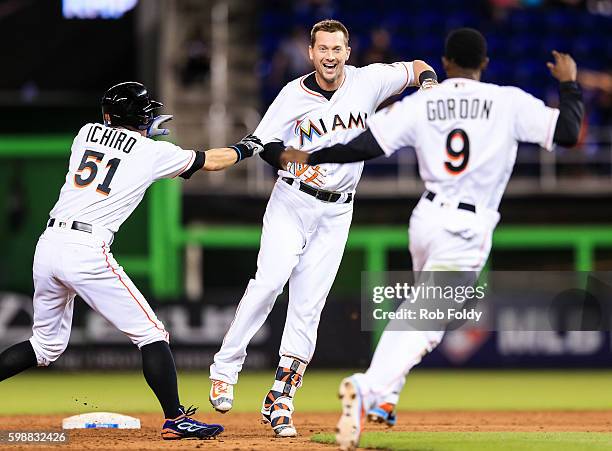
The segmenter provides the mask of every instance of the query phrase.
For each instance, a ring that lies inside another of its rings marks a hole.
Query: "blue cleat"
[[[186,409],[181,405],[181,415],[174,419],[166,419],[162,428],[161,435],[163,440],[198,439],[212,439],[216,437],[224,431],[223,425],[215,424],[207,424],[198,421],[190,417],[196,412],[197,408],[190,407]]]
[[[380,423],[386,423],[390,427],[394,426],[397,421],[395,410],[395,405],[390,403],[384,403],[370,409],[367,414],[367,418],[369,422]]]

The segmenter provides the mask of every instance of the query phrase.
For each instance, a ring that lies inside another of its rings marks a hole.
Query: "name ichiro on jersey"
[[[304,119],[296,122],[294,132],[300,139],[300,148],[304,145],[305,139],[312,143],[315,136],[320,137],[328,133],[328,129],[333,132],[338,129],[344,129],[342,130],[357,128],[366,129],[366,122],[368,115],[365,111],[354,114],[350,112],[347,117],[343,120],[340,114],[334,115],[333,120],[326,124],[324,119],[320,118],[314,122],[310,119]]]
[[[129,153],[137,142],[136,138],[129,136],[124,132],[119,129],[104,127],[96,124],[91,127],[86,136],[86,142],[97,143],[101,145],[116,149],[121,150],[125,153]]]
[[[490,115],[493,101],[484,99],[473,98],[469,99],[463,98],[457,101],[452,98],[436,100],[426,101],[427,117],[429,121],[443,120],[468,119],[483,119],[488,120]]]

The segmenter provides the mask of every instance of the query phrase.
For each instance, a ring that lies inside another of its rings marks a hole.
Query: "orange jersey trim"
[[[168,332],[164,329],[159,327],[156,322],[152,320],[148,313],[120,276],[111,265],[109,261],[108,256],[105,249],[106,243],[103,243],[102,250],[107,264],[107,268],[108,268],[116,275],[120,282],[126,289],[130,295],[136,302],[140,308],[144,313],[149,321],[159,330],[163,332],[168,336]]]
[[[188,169],[192,165],[194,161],[196,156],[196,152],[192,150],[192,154],[193,154],[188,163],[175,174],[172,178],[175,178],[180,175]]]

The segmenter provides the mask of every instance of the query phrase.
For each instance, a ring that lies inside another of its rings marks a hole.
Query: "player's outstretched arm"
[[[380,146],[370,130],[366,130],[348,143],[346,144],[338,144],[309,154],[292,148],[287,149],[280,154],[281,166],[285,169],[288,162],[305,163],[311,165],[316,165],[324,163],[348,163],[369,160],[384,155],[384,151]]]
[[[224,148],[217,148],[208,150],[204,153],[205,159],[203,170],[210,171],[217,171],[225,169],[235,164],[244,159],[259,153],[264,149],[260,139],[253,135],[248,135],[237,143],[231,146]]]
[[[238,156],[236,152],[233,148],[215,148],[205,151],[205,162],[202,169],[208,171],[217,171],[225,169],[233,165],[238,162]]]
[[[414,81],[411,86],[418,86],[424,89],[430,88],[438,83],[436,74],[434,70],[430,65],[425,62],[421,60],[413,60]]]
[[[575,62],[569,54],[561,53],[553,50],[552,54],[555,62],[548,62],[547,64],[552,76],[559,81],[559,96],[560,100],[559,109],[559,115],[555,129],[553,140],[556,143],[568,147],[574,146],[578,140],[582,121],[584,114],[584,106],[581,91],[576,81],[577,75],[577,67]]]
[[[285,149],[284,143],[279,142],[271,142],[264,145],[264,150],[258,155],[271,166],[276,169],[286,169],[286,161],[284,164],[281,160],[281,156]]]

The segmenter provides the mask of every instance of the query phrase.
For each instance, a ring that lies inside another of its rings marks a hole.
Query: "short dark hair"
[[[345,45],[349,46],[348,45],[349,37],[349,33],[347,29],[344,24],[337,20],[331,19],[326,19],[317,23],[312,27],[310,35],[311,39],[311,47],[314,47],[315,44],[316,34],[319,31],[334,33],[335,32],[340,31],[344,34],[345,38]]]
[[[478,69],[487,57],[487,46],[486,39],[478,30],[470,28],[459,28],[451,31],[448,35],[445,44],[445,57],[459,66],[463,68],[472,69]]]

